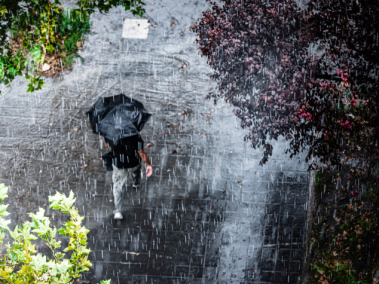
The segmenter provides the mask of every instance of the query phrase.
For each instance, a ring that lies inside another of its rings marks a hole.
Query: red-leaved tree
[[[218,82],[218,91],[207,95],[216,101],[220,97],[237,107],[235,114],[241,119],[241,127],[249,127],[250,131],[246,139],[251,139],[253,147],[265,147],[262,165],[273,152],[269,140],[283,136],[290,141],[287,151],[292,156],[308,148],[307,162],[311,157],[320,158],[321,162],[338,165],[354,158],[357,166],[376,163],[378,151],[375,145],[378,134],[374,126],[379,124],[376,109],[378,97],[377,71],[378,63],[378,26],[375,16],[378,11],[379,3],[373,0],[361,1],[338,0],[314,1],[309,2],[306,10],[301,10],[294,1],[224,0],[220,7],[216,2],[211,2],[211,6],[191,29],[198,34],[198,42],[201,53],[208,58],[208,62],[215,72],[210,77]],[[323,55],[318,56],[314,49],[317,44],[321,50]],[[348,108],[354,106],[354,100],[359,100],[359,106],[355,109]],[[329,88],[321,84],[329,78]],[[343,70],[342,77],[335,74],[337,70]],[[348,107],[343,101],[351,100]],[[359,115],[352,114],[358,109]],[[316,165],[315,159],[310,168]]]

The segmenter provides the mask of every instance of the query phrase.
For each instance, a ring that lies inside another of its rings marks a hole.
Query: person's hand
[[[108,148],[108,144],[104,141],[104,146]]]
[[[146,167],[146,171],[147,177],[150,177],[152,175],[153,171],[152,167],[153,166],[149,165]]]

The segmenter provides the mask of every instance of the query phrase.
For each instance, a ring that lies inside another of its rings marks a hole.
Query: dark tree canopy
[[[191,29],[198,34],[199,48],[215,72],[210,76],[218,82],[218,92],[209,94],[208,98],[214,98],[215,102],[220,97],[237,107],[235,114],[241,119],[241,127],[249,127],[250,131],[246,138],[251,140],[254,147],[265,147],[262,165],[273,152],[269,140],[282,136],[291,141],[288,151],[292,156],[309,147],[307,159],[317,156],[323,162],[339,164],[351,156],[363,158],[360,162],[373,162],[378,152],[374,145],[377,138],[377,132],[372,130],[378,123],[376,107],[378,96],[377,74],[378,70],[378,27],[376,17],[378,13],[379,2],[371,0],[363,1],[337,0],[311,1],[305,10],[301,10],[294,1],[224,0],[223,6],[218,6],[216,2],[211,2],[211,6]],[[318,57],[313,50],[315,45],[319,45],[324,53]],[[331,80],[330,88],[321,86],[324,80]],[[350,120],[351,128],[336,122]],[[336,70],[344,70],[342,77],[336,74]],[[356,147],[359,142],[361,151]],[[353,99],[359,100],[352,104]],[[327,131],[328,135],[323,135]]]

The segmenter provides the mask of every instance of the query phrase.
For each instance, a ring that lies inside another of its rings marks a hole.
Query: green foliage
[[[362,284],[378,283],[374,276],[378,266],[375,256],[379,251],[379,227],[377,219],[377,213],[379,209],[379,188],[376,175],[367,177],[359,170],[353,169],[349,166],[334,170],[330,169],[324,170],[323,179],[324,184],[331,185],[331,190],[326,192],[319,190],[315,191],[316,198],[320,200],[323,193],[324,198],[315,212],[310,241],[312,246],[312,268],[309,278],[309,283],[337,284],[341,283]],[[358,181],[367,187],[359,191],[359,196],[353,193],[359,190]],[[343,197],[336,200],[335,196]]]
[[[325,283],[348,284],[360,284],[364,282],[355,278],[354,275],[351,271],[352,269],[351,262],[341,262],[336,259],[331,255],[327,255],[324,261],[312,264],[311,265],[312,269],[316,271],[318,278],[317,276],[318,281],[313,278],[310,280],[314,283],[318,283],[319,281],[329,281]]]
[[[106,13],[112,8],[120,5],[124,7],[126,11],[129,10],[134,15],[142,17],[145,12],[143,0],[101,0],[97,1],[91,0],[79,0],[75,5],[80,8],[63,11],[60,1],[38,0],[3,0],[0,5],[0,16],[1,20],[0,29],[0,83],[9,84],[17,76],[25,76],[29,84],[27,92],[32,92],[40,89],[45,85],[39,71],[41,67],[45,62],[46,56],[55,54],[62,59],[62,67],[69,67],[77,56],[77,44],[90,29],[90,16],[97,9],[102,13]],[[17,46],[17,53],[12,43],[6,36],[9,31],[11,40],[20,40],[20,46]],[[31,67],[31,74],[38,70],[37,74],[28,75]]]
[[[362,200],[365,200],[370,201],[373,197],[378,196],[379,190],[379,188],[370,188],[372,189],[368,189],[365,193],[364,191],[361,195]]]
[[[75,14],[75,9],[67,9],[66,11],[62,12],[59,18],[59,25],[57,25],[56,33],[60,39],[65,39],[63,42],[57,41],[55,49],[57,49],[59,54],[63,54],[61,53],[64,52],[63,62],[62,63],[63,67],[71,66],[75,58],[76,57],[80,57],[77,53],[78,48],[76,43],[83,39],[84,34],[90,33],[90,27],[89,14],[82,18],[81,15]]]
[[[7,197],[7,188],[4,184],[0,184],[0,244],[2,243],[6,233],[8,231],[14,242],[6,245],[7,252],[5,256],[0,259],[0,283],[8,283],[21,284],[26,283],[35,284],[39,283],[44,284],[61,284],[74,283],[74,279],[80,277],[81,273],[88,271],[92,264],[88,260],[88,256],[91,251],[87,247],[87,235],[89,230],[81,226],[81,223],[84,218],[78,214],[77,208],[73,207],[75,200],[73,192],[67,197],[63,194],[59,193],[49,197],[50,207],[55,210],[59,210],[64,214],[70,214],[70,220],[64,223],[64,227],[58,230],[54,227],[51,227],[49,218],[45,216],[45,210],[40,207],[37,213],[28,213],[33,221],[24,223],[23,226],[16,226],[14,230],[10,231],[8,227],[9,221],[4,220],[4,217],[10,214],[6,210],[8,206],[2,204],[3,200]],[[40,253],[36,255],[35,245],[31,242],[39,238],[44,240],[46,244],[52,251],[53,259],[49,259]],[[58,231],[60,235],[69,236],[69,242],[67,248],[62,250],[61,245],[61,241],[56,241],[56,235]],[[64,259],[65,252],[73,251],[70,259]],[[110,280],[100,282],[104,284],[110,284]]]

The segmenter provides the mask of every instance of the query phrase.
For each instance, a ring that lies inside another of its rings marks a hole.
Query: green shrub
[[[141,7],[146,4],[139,0],[101,0],[97,1],[91,0],[78,0],[75,5],[80,8],[63,11],[60,1],[56,0],[52,3],[48,0],[5,0],[0,3],[0,20],[2,23],[0,26],[0,83],[8,84],[14,80],[15,76],[24,76],[29,83],[27,92],[32,92],[41,89],[44,84],[41,78],[42,71],[42,67],[45,63],[55,65],[59,71],[58,58],[62,60],[62,65],[68,66],[72,64],[77,51],[79,47],[78,43],[86,32],[88,32],[90,26],[89,21],[90,16],[97,9],[102,13],[107,13],[112,7],[122,6],[133,14],[141,17],[146,11]],[[10,40],[7,39],[7,32],[10,32]],[[32,76],[28,73],[31,69]],[[37,70],[37,74],[32,73]]]
[[[57,192],[54,196],[49,196],[50,208],[55,210],[59,210],[64,214],[70,214],[70,220],[64,223],[64,227],[58,230],[54,227],[50,226],[49,218],[44,215],[45,210],[40,207],[36,214],[28,213],[32,220],[31,222],[27,221],[21,226],[17,225],[13,231],[9,231],[8,224],[11,222],[2,218],[10,214],[6,211],[8,206],[2,204],[3,200],[7,197],[7,188],[4,184],[0,184],[0,245],[2,244],[6,233],[8,232],[13,240],[11,244],[6,245],[7,253],[0,260],[0,283],[8,283],[21,284],[28,283],[32,284],[36,283],[43,284],[61,284],[72,283],[84,272],[89,270],[92,265],[88,258],[88,256],[91,250],[87,248],[87,235],[89,230],[81,226],[81,222],[85,218],[79,215],[77,208],[73,207],[75,200],[72,190],[68,197],[63,194]],[[39,238],[42,239],[51,250],[53,258],[49,259],[40,253],[36,254],[35,245],[31,242]],[[55,240],[57,232],[61,235],[69,237],[68,247],[62,250],[60,241]],[[72,252],[70,259],[65,258],[66,252]],[[102,284],[109,284],[110,280],[106,281],[101,281]]]

